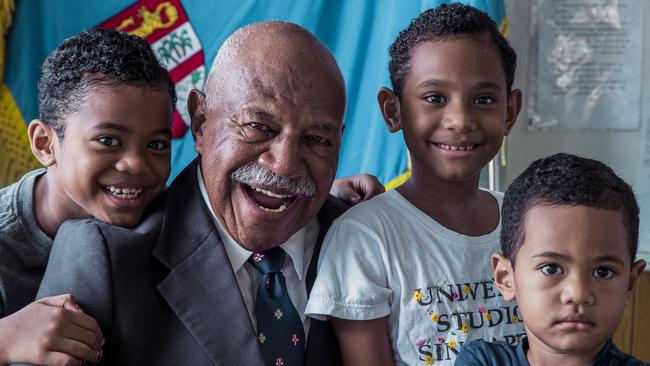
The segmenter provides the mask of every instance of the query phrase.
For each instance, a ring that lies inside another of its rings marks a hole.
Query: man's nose
[[[592,283],[590,274],[583,274],[575,273],[568,276],[566,280],[565,285],[562,291],[562,303],[566,304],[585,305],[591,305],[594,303],[595,299],[592,289]]]
[[[115,165],[116,170],[123,172],[127,172],[134,175],[141,174],[147,171],[149,165],[145,157],[144,152],[140,151],[134,148],[125,151]]]
[[[272,141],[269,146],[258,158],[259,163],[270,169],[277,174],[289,178],[303,176],[304,172],[303,159],[300,142],[298,138],[293,136],[282,136]]]
[[[456,100],[449,102],[447,106],[443,117],[442,124],[444,128],[459,133],[464,133],[476,129],[476,124],[475,115],[472,110],[472,106],[465,102],[457,98]]]

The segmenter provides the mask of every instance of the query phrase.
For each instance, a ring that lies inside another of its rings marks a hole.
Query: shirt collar
[[[303,260],[304,256],[305,238],[306,228],[304,227],[297,232],[292,235],[287,241],[280,245],[280,246],[287,254],[291,259],[299,280],[303,280],[303,274],[304,264]]]
[[[621,353],[618,349],[611,338],[610,338],[602,348],[597,355],[592,364],[594,366],[603,366],[607,365],[612,364],[612,353]],[[528,340],[526,336],[524,336],[519,343],[516,349],[517,357],[521,366],[529,366],[526,354],[529,348]]]
[[[519,362],[519,365],[524,366],[529,366],[529,364],[526,355],[528,348],[528,341],[526,336],[524,336],[519,342],[519,343],[516,348],[516,352],[517,358]]]
[[[601,366],[613,364],[614,353],[621,353],[615,345],[611,338],[610,338],[599,352],[596,357],[592,365],[597,366]]]
[[[204,201],[208,208],[213,222],[215,225],[223,242],[234,273],[237,273],[244,265],[253,253],[239,245],[227,232],[217,218],[213,210],[208,197],[202,173],[200,166],[197,165],[197,173],[199,188]],[[287,254],[291,259],[295,270],[298,275],[299,280],[303,280],[305,264],[304,260],[305,254],[306,227],[303,227],[280,246]],[[307,226],[314,226],[310,224]]]

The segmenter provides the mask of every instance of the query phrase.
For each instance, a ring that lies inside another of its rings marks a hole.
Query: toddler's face
[[[509,97],[501,59],[497,50],[487,39],[476,39],[465,36],[421,43],[414,51],[411,60],[411,68],[405,79],[400,105],[401,128],[412,159],[414,171],[426,172],[443,181],[464,181],[478,178],[481,170],[497,153],[504,137],[514,124],[519,108],[520,92],[516,91]]]
[[[578,205],[574,206],[562,205],[551,206],[537,205],[526,214],[524,238],[516,256],[512,287],[525,323],[530,346],[533,352],[543,350],[548,352],[578,354],[595,356],[607,339],[613,335],[621,320],[627,299],[645,265],[643,260],[631,265],[626,232],[622,212]]]
[[[170,151],[172,108],[171,99],[166,91],[145,87],[122,84],[109,87],[93,86],[86,94],[84,103],[65,120],[65,129],[63,141],[54,141],[56,163],[49,168],[56,175],[58,183],[56,195],[65,202],[68,217],[81,218],[93,216],[109,224],[130,227],[138,223],[145,208],[163,189],[170,172]]]

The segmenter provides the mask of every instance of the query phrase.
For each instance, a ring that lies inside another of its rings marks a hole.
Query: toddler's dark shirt
[[[455,366],[529,366],[526,356],[526,351],[528,348],[527,338],[523,338],[517,347],[505,342],[487,342],[484,340],[475,340],[463,346],[455,362]],[[645,363],[628,354],[621,352],[610,338],[594,360],[593,366],[631,366],[650,365],[650,363]]]

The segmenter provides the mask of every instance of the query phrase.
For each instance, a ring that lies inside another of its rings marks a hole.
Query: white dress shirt
[[[305,310],[308,298],[306,287],[306,276],[319,232],[319,225],[317,219],[313,218],[308,224],[279,246],[287,253],[282,271],[285,277],[288,294],[302,321],[305,331],[305,335],[308,335],[310,322],[309,317],[305,316]],[[220,235],[226,251],[249,314],[253,326],[257,331],[257,323],[255,309],[255,303],[261,275],[247,260],[253,253],[239,245],[225,230],[217,218],[210,204],[200,167],[198,167],[198,182],[201,194],[211,214],[212,219]]]

